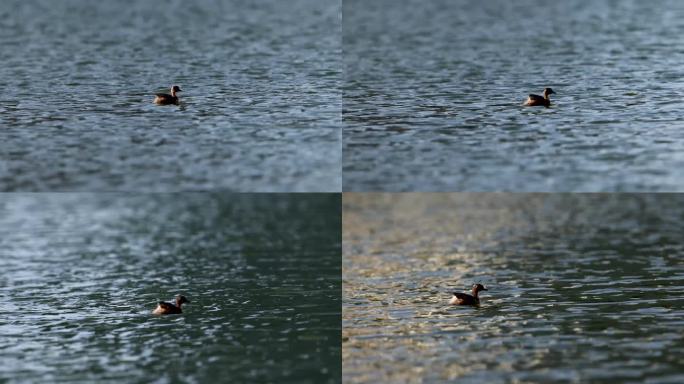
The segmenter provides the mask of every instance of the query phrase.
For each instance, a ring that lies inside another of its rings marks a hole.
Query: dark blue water
[[[684,74],[684,53],[681,37],[684,33],[684,3],[676,0],[639,1],[577,0],[557,2],[521,1],[382,0],[373,1],[345,0],[343,38],[345,74],[344,96],[344,190],[357,191],[684,191]],[[541,93],[544,87],[552,87],[557,93],[552,96],[553,108],[530,109],[520,107],[529,93]]]
[[[169,195],[80,194],[0,195],[0,298],[0,382],[196,383],[219,382],[252,383],[339,383],[341,375],[340,338],[340,249],[341,245],[340,196],[328,195],[245,195],[195,194]],[[182,315],[152,316],[157,300],[170,300],[179,292],[190,299]]]
[[[0,191],[177,191],[219,189],[235,191],[339,191],[341,187],[340,165],[341,93],[341,2],[330,0],[261,1],[257,3],[235,0],[161,1],[7,0],[0,2]],[[152,104],[155,92],[167,91],[173,83],[182,87],[181,106],[158,107]]]

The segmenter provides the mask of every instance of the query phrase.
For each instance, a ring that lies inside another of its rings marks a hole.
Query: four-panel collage
[[[684,383],[684,154],[684,2],[673,0],[468,1],[464,0],[113,0],[4,0],[0,2],[0,238],[0,383],[304,383],[315,384],[428,383]]]

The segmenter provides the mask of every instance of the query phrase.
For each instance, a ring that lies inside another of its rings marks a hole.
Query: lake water
[[[252,195],[188,194],[183,195],[39,194],[0,196],[0,258],[4,261],[0,281],[0,382],[196,383],[225,382],[339,383],[341,375],[340,347],[340,276],[341,228],[340,195]],[[182,315],[152,316],[157,300],[169,300],[182,292],[190,301]]]
[[[264,0],[253,2],[236,0],[158,1],[121,0],[105,2],[84,0],[3,0],[0,4],[0,166],[0,191],[178,191],[220,189],[245,192],[264,191],[341,191],[341,3],[334,0]],[[156,106],[151,103],[156,92],[167,92],[172,84],[181,85],[181,106]]]
[[[345,194],[344,199],[343,244],[343,374],[345,383],[504,383],[515,382],[616,383],[684,383],[684,242],[681,236],[684,213],[684,195],[561,195],[489,194]],[[481,293],[481,307],[446,306],[452,291],[462,292],[478,281],[490,289]]]
[[[557,2],[521,1],[411,0],[347,0],[343,6],[343,45],[345,70],[344,99],[344,190],[354,191],[684,191],[684,48],[681,37],[684,33],[684,2],[673,0],[642,1],[574,0]],[[530,93],[540,94],[545,86],[555,89],[552,109],[520,107]]]

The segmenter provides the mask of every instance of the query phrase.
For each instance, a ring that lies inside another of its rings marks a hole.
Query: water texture
[[[340,197],[331,195],[215,195],[197,194],[138,196],[111,194],[43,194],[0,196],[0,258],[3,262],[0,285],[0,383],[64,382],[131,383],[339,383],[341,375],[340,342],[340,235]],[[182,315],[152,316],[157,300],[171,300],[179,292],[191,299]]]
[[[684,381],[684,244],[681,238],[684,195],[638,195],[394,194],[345,194],[344,199],[343,244],[343,374],[345,383],[512,383],[680,383]],[[451,292],[462,292],[478,281],[490,289],[482,294],[480,308],[447,305]]]
[[[639,1],[575,0],[557,2],[521,1],[382,0],[372,1],[348,0],[343,5],[343,38],[345,81],[343,89],[344,153],[344,191],[684,191],[684,44],[684,3],[676,0]],[[540,94],[545,86],[556,90],[551,109],[520,107],[530,93]]]
[[[252,1],[228,0],[167,1],[2,0],[0,8],[0,191],[178,191],[220,189],[244,192],[341,191],[341,67],[341,4],[333,0]],[[155,93],[168,91],[173,83],[183,88],[182,105],[161,107],[151,104]]]

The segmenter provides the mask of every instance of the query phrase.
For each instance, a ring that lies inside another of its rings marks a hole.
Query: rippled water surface
[[[0,279],[0,382],[112,382],[169,383],[250,382],[335,383],[340,381],[340,196],[322,195],[239,196],[231,195],[61,195],[4,196],[0,197],[0,256],[4,263]],[[158,299],[169,300],[180,292],[190,299],[182,315],[156,316],[150,314]]]
[[[238,191],[340,191],[341,93],[341,4],[333,0],[261,0],[257,2],[235,0],[157,1],[122,0],[103,2],[84,0],[2,0],[0,8],[0,190],[45,191],[171,191],[221,188]],[[153,106],[154,93],[167,91],[172,83],[182,87],[181,106]]]
[[[343,275],[343,371],[345,383],[406,382],[440,383],[567,382],[627,382],[684,383],[684,242],[680,236],[684,215],[684,197],[669,195],[587,195],[421,194],[393,195],[353,194],[344,196]],[[488,286],[479,309],[446,305],[452,291],[464,291],[476,281]]]
[[[615,191],[684,190],[684,44],[684,2],[674,0],[642,1],[576,0],[555,2],[521,1],[382,0],[372,1],[349,0],[344,2],[343,44],[345,69],[344,102],[344,189],[352,191]],[[556,90],[551,109],[520,107],[529,93],[540,94],[545,86]]]

